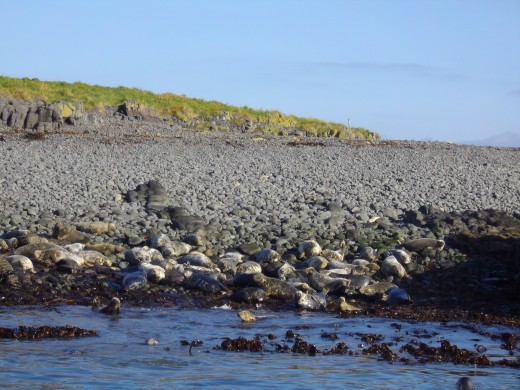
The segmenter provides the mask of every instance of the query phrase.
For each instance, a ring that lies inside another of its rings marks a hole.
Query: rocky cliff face
[[[5,96],[0,96],[0,131],[5,133],[16,132],[34,133],[39,136],[43,134],[71,132],[110,135],[155,135],[170,136],[184,130],[200,132],[221,132],[246,133],[260,135],[280,135],[313,137],[317,135],[292,125],[274,124],[269,121],[256,120],[252,121],[246,118],[238,118],[225,112],[220,115],[215,115],[211,118],[190,118],[186,119],[174,117],[163,118],[152,109],[140,103],[133,101],[128,101],[116,107],[108,107],[86,110],[82,104],[67,102],[47,103],[40,101],[27,101],[12,99]],[[320,134],[320,136],[352,139],[356,136],[348,133],[346,128],[339,133],[332,128]],[[372,133],[370,139],[379,139],[379,134]]]
[[[125,130],[138,130],[146,124],[156,127],[171,127],[172,123],[165,123],[154,111],[135,102],[127,102],[117,107],[107,107],[103,110],[85,110],[82,104],[69,102],[47,103],[39,101],[24,101],[11,99],[0,96],[0,128],[5,132],[17,132],[21,131],[39,133],[62,133],[66,131],[93,132],[115,131],[124,124]]]
[[[27,130],[37,132],[59,132],[64,124],[75,125],[85,118],[85,112],[80,104],[62,102],[49,104],[41,102],[31,102],[8,99],[0,97],[0,120],[1,124],[13,130]]]

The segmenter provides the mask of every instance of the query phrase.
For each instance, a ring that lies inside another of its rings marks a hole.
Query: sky
[[[376,131],[387,139],[439,140],[453,142],[484,139],[505,132],[520,133],[520,0],[150,0],[44,0],[5,0],[1,3],[3,36],[0,40],[0,75],[52,81],[82,82],[106,86],[130,86],[161,93],[166,92],[260,109],[275,109],[285,113],[343,123]]]

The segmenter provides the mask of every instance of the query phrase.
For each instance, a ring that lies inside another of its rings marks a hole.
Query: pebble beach
[[[4,209],[0,218],[0,230],[36,227],[50,228],[56,216],[70,223],[101,220],[115,223],[119,227],[142,235],[148,228],[176,234],[157,215],[147,212],[142,202],[123,202],[124,194],[151,180],[158,180],[166,190],[169,204],[183,207],[223,233],[221,244],[227,248],[266,235],[267,241],[286,236],[313,233],[324,238],[333,238],[345,230],[378,217],[399,221],[405,212],[429,205],[447,211],[494,209],[512,213],[520,211],[520,153],[518,149],[475,147],[441,143],[403,142],[395,144],[364,144],[350,145],[340,140],[324,139],[317,144],[294,144],[289,137],[254,141],[251,137],[191,135],[167,139],[117,139],[107,142],[103,138],[56,135],[39,142],[13,136],[0,144],[3,160],[0,199]]]
[[[64,304],[89,306],[101,316],[118,316],[133,307],[202,309],[215,307],[236,310],[242,322],[256,322],[258,310],[331,313],[346,318],[382,318],[429,323],[459,322],[512,327],[520,326],[519,286],[520,276],[520,154],[518,149],[475,147],[433,142],[344,140],[308,137],[272,137],[227,133],[202,134],[182,132],[165,136],[78,134],[51,134],[41,138],[8,132],[0,144],[4,163],[0,187],[0,296],[3,306],[35,305],[41,307]],[[452,352],[433,350],[446,362],[477,366],[518,368],[518,359],[489,360],[484,350],[473,352],[453,345]],[[94,331],[66,327],[2,329],[2,337],[30,338],[88,335]],[[237,339],[222,343],[222,350],[263,350],[258,338]],[[374,344],[365,352],[392,362],[402,358],[385,344]],[[518,335],[509,331],[491,336],[505,341],[501,348],[516,352]],[[316,347],[296,340],[299,352],[314,356]],[[419,356],[424,352],[408,348]]]
[[[0,145],[4,163],[0,197],[3,208],[0,217],[0,236],[4,242],[4,256],[24,254],[46,273],[56,274],[84,272],[86,264],[109,267],[96,273],[111,273],[103,285],[107,300],[121,288],[128,290],[122,279],[133,271],[141,272],[148,263],[160,269],[156,283],[141,283],[154,292],[184,293],[188,291],[221,298],[248,286],[263,289],[237,301],[263,301],[267,282],[239,279],[242,274],[256,273],[280,281],[274,296],[289,285],[289,294],[282,293],[282,303],[296,298],[295,288],[312,295],[322,289],[324,281],[309,283],[309,267],[329,278],[352,278],[346,274],[358,274],[365,278],[335,295],[356,298],[360,286],[381,283],[383,304],[391,287],[406,287],[416,298],[456,291],[472,300],[471,289],[479,288],[496,297],[485,302],[491,306],[496,298],[513,295],[520,273],[517,269],[520,191],[520,154],[518,149],[476,147],[434,142],[393,141],[361,141],[308,137],[270,137],[241,134],[180,132],[166,135],[54,134],[39,138],[10,133]],[[96,250],[107,244],[116,249],[100,260],[69,258],[62,254],[42,259],[41,248],[23,249],[24,244],[42,244],[47,251],[48,239],[61,245],[87,242]],[[45,293],[55,296],[72,291],[73,280],[51,284]],[[93,296],[88,288],[80,294],[83,304]],[[325,300],[314,305],[304,301],[302,307],[325,308]],[[178,259],[183,255],[190,256],[193,251],[204,258]],[[301,247],[311,243],[319,249],[307,252]],[[33,282],[25,273],[19,278],[22,284]],[[216,287],[206,280],[208,274],[219,282]],[[90,284],[92,269],[81,276]],[[486,268],[478,264],[474,259],[486,259]],[[388,256],[395,265],[395,270],[385,263]],[[189,279],[194,271],[202,281]],[[47,286],[45,276],[37,284]],[[494,287],[497,280],[506,287]],[[503,237],[512,237],[504,246]],[[174,273],[160,283],[169,271]],[[29,300],[39,299],[36,292]],[[373,300],[375,290],[367,294]]]

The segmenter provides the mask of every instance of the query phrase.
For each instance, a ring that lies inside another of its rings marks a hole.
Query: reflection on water
[[[54,325],[71,325],[98,331],[100,336],[67,340],[0,340],[0,363],[1,387],[24,388],[44,385],[53,388],[102,388],[109,387],[158,388],[200,388],[254,388],[265,386],[272,388],[308,388],[365,387],[395,389],[404,388],[454,388],[459,376],[471,376],[476,388],[516,388],[520,379],[520,371],[508,368],[479,368],[449,364],[408,365],[381,361],[377,355],[363,355],[361,334],[382,335],[382,342],[393,343],[392,350],[402,356],[399,347],[413,339],[438,347],[443,338],[460,347],[473,351],[479,345],[486,349],[486,355],[494,359],[513,358],[500,348],[500,340],[493,340],[457,324],[411,323],[376,318],[368,319],[345,319],[326,314],[257,312],[258,315],[275,315],[250,324],[242,324],[235,311],[226,309],[194,310],[171,309],[157,310],[125,308],[120,316],[110,317],[95,313],[85,307],[64,306],[46,310],[26,308],[0,308],[0,327]],[[308,356],[290,353],[275,353],[273,343],[292,345],[291,341],[285,339],[285,332],[290,328],[306,341],[315,344],[319,350],[331,349],[339,342],[345,342],[355,355]],[[274,334],[276,339],[267,343],[264,353],[234,352],[213,350],[226,337],[236,338],[240,335],[252,339],[256,334],[267,340],[267,334]],[[181,340],[198,340],[204,341],[201,346],[192,348],[191,355],[188,346],[181,346]],[[502,327],[487,327],[487,331],[494,333],[518,331]],[[324,332],[337,333],[338,339],[332,340],[319,337]],[[147,346],[145,340],[152,337],[159,341],[159,345]]]

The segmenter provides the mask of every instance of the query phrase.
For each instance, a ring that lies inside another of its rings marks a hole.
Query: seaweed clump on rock
[[[98,334],[96,330],[89,330],[66,325],[68,326],[44,326],[36,327],[20,326],[17,328],[10,328],[0,327],[0,338],[29,339],[56,338],[70,338],[88,336],[97,336]]]
[[[230,351],[235,351],[239,352],[243,351],[256,352],[263,352],[263,347],[258,336],[253,339],[248,339],[244,337],[239,337],[236,339],[226,338],[221,344],[220,349]]]

